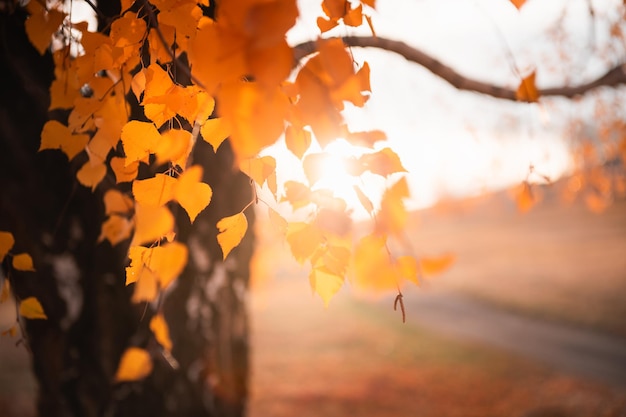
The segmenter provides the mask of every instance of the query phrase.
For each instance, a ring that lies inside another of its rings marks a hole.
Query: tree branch
[[[453,69],[427,54],[402,42],[378,37],[365,37],[351,36],[343,38],[344,43],[350,47],[366,47],[376,48],[399,54],[408,61],[415,63],[425,68],[457,89],[475,92],[506,100],[517,101],[515,90],[475,80],[462,75]],[[611,69],[605,74],[596,80],[576,86],[562,86],[539,90],[540,96],[558,96],[571,98],[582,95],[600,87],[615,87],[626,83],[626,73],[622,65]],[[316,51],[315,41],[307,41],[294,47],[294,57],[297,62]]]

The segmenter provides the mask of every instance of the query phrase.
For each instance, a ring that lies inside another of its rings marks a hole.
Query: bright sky
[[[445,196],[474,194],[484,190],[504,187],[524,180],[531,164],[542,174],[556,178],[568,169],[570,163],[566,141],[562,136],[563,110],[576,113],[566,100],[550,105],[511,103],[456,90],[423,69],[394,54],[368,49],[353,49],[356,62],[368,61],[371,67],[372,97],[363,109],[347,109],[345,115],[351,130],[379,129],[386,132],[389,140],[380,146],[390,146],[397,152],[408,171],[413,196],[408,205],[412,207],[424,207]],[[515,88],[520,83],[511,64],[526,75],[534,68],[538,69],[537,82],[540,86],[562,85],[571,75],[573,83],[579,83],[606,71],[606,61],[590,58],[591,46],[607,41],[606,28],[588,17],[588,0],[531,0],[519,11],[506,0],[451,0],[439,1],[417,0],[408,1],[378,0],[373,22],[378,35],[403,41],[427,52],[467,76]],[[320,0],[301,0],[299,4],[302,17],[289,36],[290,43],[314,39],[320,35],[314,20],[320,12]],[[279,180],[304,179],[297,169],[297,161],[294,157],[291,163],[279,168]],[[370,34],[368,27],[358,30],[341,27],[329,33],[335,35]],[[597,17],[616,0],[593,1]],[[286,161],[291,157],[284,155],[284,145],[278,145],[268,151]],[[554,45],[554,36],[560,36],[568,42]],[[336,146],[332,151],[345,152],[345,146]],[[336,175],[329,183],[342,184]],[[365,214],[356,209],[357,216]],[[350,194],[349,185],[343,184]]]

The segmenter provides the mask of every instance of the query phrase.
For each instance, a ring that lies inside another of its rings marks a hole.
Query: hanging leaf
[[[259,186],[263,186],[272,173],[275,173],[276,167],[276,161],[274,157],[270,156],[262,156],[264,157],[247,158],[249,159],[242,160],[239,166],[242,172],[243,172],[255,181]]]
[[[214,151],[216,151],[224,140],[231,134],[229,125],[224,119],[220,118],[214,118],[212,119],[208,119],[202,126],[200,130],[203,139],[213,147]]]
[[[203,168],[199,165],[194,165],[184,171],[178,179],[174,193],[174,197],[187,213],[192,223],[194,222],[198,214],[208,206],[212,197],[212,190],[209,185],[201,181],[203,174]]]
[[[419,263],[419,268],[422,273],[427,276],[430,275],[436,275],[441,273],[448,269],[455,261],[455,256],[452,254],[446,254],[436,257],[428,257],[420,258]]]
[[[0,263],[9,252],[13,246],[15,242],[12,233],[3,231],[0,231]]]
[[[118,190],[114,189],[110,189],[105,192],[103,199],[105,207],[105,215],[118,214],[127,214],[134,208],[134,203],[132,199]]]
[[[531,74],[524,78],[522,80],[516,92],[516,97],[518,101],[529,102],[538,102],[540,95],[535,83],[536,71],[533,71]]]
[[[99,243],[105,239],[107,239],[113,247],[114,246],[131,237],[133,226],[132,222],[126,217],[114,214],[104,221],[101,228],[101,233],[98,239]]]
[[[513,5],[519,10],[526,2],[526,0],[510,0]]]
[[[33,297],[29,297],[22,300],[19,305],[19,314],[23,317],[29,319],[46,319],[48,318],[44,311],[42,306],[37,298]]]
[[[129,347],[123,353],[116,372],[115,377],[116,382],[133,381],[141,380],[149,375],[152,371],[153,363],[149,353],[143,349],[135,347]]]
[[[405,172],[407,171],[403,166],[398,155],[394,151],[389,148],[385,148],[377,152],[365,154],[360,157],[359,160],[367,170],[375,174],[386,177],[394,173]]]
[[[26,253],[22,253],[13,256],[12,265],[16,270],[25,271],[30,271],[34,273],[35,269],[33,265],[33,261],[30,255]]]
[[[353,187],[356,194],[361,204],[366,211],[371,214],[374,210],[373,204],[370,200],[364,193],[357,185],[354,185]]]
[[[78,171],[76,174],[78,181],[83,185],[91,188],[93,192],[97,186],[103,180],[106,175],[107,169],[105,163],[98,163],[94,164],[90,161],[87,161]]]
[[[155,207],[147,205],[145,206],[137,204],[135,210],[135,232],[133,236],[132,245],[152,243],[164,237],[173,231],[174,223],[174,219],[170,210],[163,206]]]
[[[41,133],[41,141],[39,151],[47,149],[59,149],[65,153],[69,160],[71,160],[79,153],[85,149],[85,147],[89,141],[89,136],[86,134],[79,134],[73,135],[68,127],[55,120],[47,121]]]
[[[158,343],[168,352],[172,350],[173,345],[170,336],[169,328],[167,323],[165,319],[162,314],[156,314],[151,320],[149,326],[155,337]]]
[[[110,166],[112,169],[116,178],[116,183],[120,183],[133,181],[137,177],[139,165],[139,161],[136,161],[129,163],[126,162],[126,158],[118,157],[113,157],[110,161]]]
[[[121,139],[126,157],[125,164],[127,166],[136,161],[143,162],[147,162],[149,154],[153,152],[161,136],[153,123],[149,122],[144,122],[133,120],[127,123],[123,128],[121,134]]]
[[[285,142],[287,149],[291,151],[294,155],[301,160],[305,152],[309,149],[311,142],[311,134],[309,131],[302,128],[297,128],[291,125],[288,125],[285,131]]]
[[[162,206],[173,199],[175,194],[175,189],[177,185],[177,179],[165,174],[156,174],[155,177],[142,180],[135,180],[132,185],[132,190],[136,203],[146,206],[157,207]]]
[[[26,33],[30,41],[40,54],[43,55],[50,45],[52,41],[52,35],[56,32],[67,15],[55,9],[46,10],[39,2],[34,1],[27,4],[27,9],[31,16],[26,20],[25,25]]]
[[[235,215],[223,218],[217,222],[217,226],[219,233],[217,236],[218,243],[222,249],[223,255],[223,259],[225,259],[234,247],[238,246],[247,231],[248,224],[247,219],[243,212],[242,212]]]
[[[324,301],[325,307],[328,307],[330,300],[341,288],[344,282],[343,276],[337,275],[329,272],[329,271],[319,268],[313,268],[310,273],[309,278],[310,284],[313,289],[322,299]]]
[[[288,229],[288,225],[287,220],[283,217],[275,210],[270,207],[268,210],[269,219],[273,229],[277,231],[281,235],[286,235]]]

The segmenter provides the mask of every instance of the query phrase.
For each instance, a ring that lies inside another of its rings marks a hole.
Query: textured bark
[[[31,353],[33,370],[38,383],[38,409],[41,416],[242,416],[245,410],[248,368],[247,316],[245,303],[253,238],[250,232],[240,247],[231,254],[227,263],[221,262],[221,252],[215,240],[217,219],[238,212],[252,198],[249,181],[243,174],[232,169],[232,152],[226,142],[215,155],[207,144],[200,144],[193,158],[205,167],[205,180],[214,188],[213,202],[191,226],[183,210],[177,212],[178,238],[192,248],[189,264],[165,300],[164,308],[174,340],[173,358],[169,358],[160,349],[148,328],[153,306],[131,304],[132,285],[125,287],[127,241],[112,248],[107,242],[97,242],[104,213],[101,194],[113,183],[107,180],[93,192],[77,183],[74,173],[87,159],[81,154],[71,162],[59,151],[38,151],[41,128],[50,117],[62,119],[68,115],[61,113],[48,114],[48,88],[54,75],[50,54],[41,56],[33,49],[24,32],[24,11],[0,10],[0,214],[0,230],[12,231],[16,239],[13,253],[26,252],[32,255],[37,271],[20,273],[10,269],[7,262],[2,265],[18,300],[32,295],[40,299],[49,320],[25,320],[26,341]],[[117,384],[113,381],[120,355],[130,345],[145,347],[155,356],[154,372],[143,381]],[[252,231],[253,212],[248,217]]]

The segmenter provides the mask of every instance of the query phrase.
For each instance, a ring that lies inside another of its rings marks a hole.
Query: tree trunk
[[[16,241],[12,253],[28,252],[33,257],[36,272],[16,272],[5,261],[2,267],[18,300],[34,295],[39,299],[47,315],[48,320],[23,320],[24,336],[38,384],[38,411],[41,416],[240,416],[244,414],[247,394],[248,356],[246,297],[253,240],[251,231],[224,263],[216,239],[216,223],[219,218],[239,212],[252,198],[249,180],[242,173],[232,170],[232,152],[226,142],[215,154],[208,144],[198,143],[193,159],[205,167],[205,180],[213,189],[213,201],[191,226],[183,210],[177,218],[178,239],[189,246],[190,256],[187,267],[162,302],[174,345],[171,358],[159,348],[148,328],[154,305],[131,304],[132,285],[125,287],[128,241],[112,247],[106,242],[97,243],[104,212],[102,194],[112,183],[101,185],[93,192],[77,183],[75,173],[87,157],[79,154],[71,163],[60,151],[49,150],[38,152],[41,128],[50,117],[48,88],[54,76],[51,55],[40,56],[27,39],[24,29],[25,12],[3,5],[0,14],[0,230],[13,232]],[[114,375],[122,352],[130,345],[144,347],[153,354],[154,368],[150,376],[140,382],[114,383]],[[246,212],[252,230],[254,212]]]

